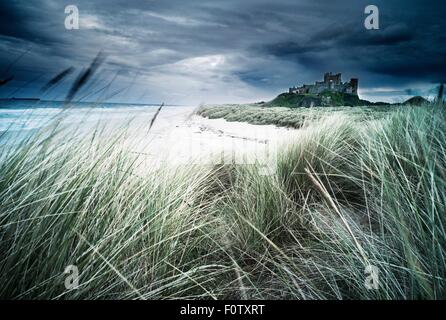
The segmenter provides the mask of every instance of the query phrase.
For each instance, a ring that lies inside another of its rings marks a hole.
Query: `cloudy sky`
[[[86,100],[98,99],[127,102],[185,104],[258,101],[271,99],[291,86],[320,80],[325,71],[342,72],[344,81],[354,77],[359,78],[360,97],[375,101],[400,101],[416,94],[432,95],[439,82],[446,82],[446,18],[446,1],[380,0],[331,0],[327,1],[297,0],[103,0],[94,1],[73,0],[9,0],[0,2],[0,80],[14,75],[13,80],[0,88],[0,98],[34,96],[49,99],[63,99],[75,79],[101,50],[107,58],[92,80],[76,98]],[[380,8],[380,30],[366,30],[364,26],[364,8],[371,3]],[[66,16],[64,10],[67,5],[75,5],[79,8],[80,30],[66,30],[64,23]],[[50,79],[68,67],[76,70],[49,92],[42,94],[40,88]]]

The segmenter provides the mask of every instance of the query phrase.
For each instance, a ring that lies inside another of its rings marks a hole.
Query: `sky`
[[[0,87],[0,98],[15,97],[37,97],[47,99],[64,99],[72,84],[100,51],[106,58],[92,78],[76,96],[77,100],[141,103],[195,104],[208,103],[235,103],[268,101],[291,86],[322,80],[324,72],[342,72],[344,82],[352,78],[359,78],[359,96],[372,101],[400,102],[414,95],[433,96],[439,83],[446,82],[446,18],[446,1],[382,0],[331,0],[325,1],[303,0],[100,0],[93,1],[74,0],[9,0],[0,2],[0,80],[14,75],[14,80]],[[379,30],[368,30],[364,27],[365,7],[372,4],[379,8]],[[79,10],[79,30],[65,29],[65,8],[74,4]],[[75,70],[54,87],[43,93],[41,89],[50,79],[70,67]]]

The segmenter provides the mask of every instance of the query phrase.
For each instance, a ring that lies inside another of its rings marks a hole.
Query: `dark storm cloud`
[[[378,32],[374,31],[370,31],[364,28],[358,28],[354,24],[350,24],[336,27],[335,28],[331,27],[314,35],[311,39],[312,42],[319,43],[323,43],[330,42],[349,47],[362,46],[395,46],[415,39],[415,33],[406,24],[398,23],[383,28]]]
[[[47,16],[48,8],[45,3],[41,3],[29,1],[0,1],[0,35],[15,38],[21,39],[32,42],[49,45],[63,40],[59,38],[45,26],[49,22],[55,17]]]
[[[391,7],[384,3],[377,5],[381,10],[381,30],[366,30],[362,25],[363,21],[356,16],[350,19],[346,19],[343,13],[333,14],[328,6],[326,11],[327,17],[322,28],[315,32],[308,32],[306,38],[297,42],[291,41],[276,42],[262,45],[260,52],[264,52],[281,58],[294,60],[313,68],[318,65],[339,70],[339,66],[366,79],[366,84],[371,85],[381,78],[382,84],[387,84],[383,76],[391,76],[394,84],[402,84],[406,82],[417,81],[439,82],[445,80],[446,66],[444,59],[446,48],[444,31],[446,24],[439,12],[446,12],[444,3],[434,1],[427,4],[412,1],[408,2],[394,1]]]
[[[365,16],[363,8],[371,2],[367,0],[336,0],[315,2],[308,0],[245,0],[205,1],[201,0],[135,1],[127,0],[71,1],[79,7],[81,30],[66,31],[63,24],[65,3],[53,0],[34,1],[1,1],[0,6],[0,70],[31,46],[33,51],[15,67],[15,85],[26,83],[40,71],[43,75],[41,81],[47,81],[66,68],[73,66],[80,70],[88,65],[100,49],[106,51],[108,58],[100,73],[106,82],[118,74],[116,82],[121,85],[136,83],[134,92],[126,91],[131,96],[149,96],[153,100],[162,100],[177,95],[176,99],[192,100],[209,99],[255,100],[275,95],[290,85],[318,80],[325,71],[343,72],[345,77],[360,77],[360,87],[372,95],[385,87],[385,92],[408,94],[407,88],[445,81],[446,65],[443,61],[446,52],[445,21],[446,5],[444,1],[372,1],[380,10],[380,30],[366,30],[363,25]],[[202,98],[198,95],[203,92],[209,93]]]
[[[270,44],[263,46],[264,52],[286,59],[291,59],[305,64],[310,67],[317,65],[333,67],[341,63],[346,69],[359,72],[370,72],[397,77],[415,77],[436,82],[442,81],[446,72],[446,63],[444,63],[445,45],[441,35],[430,34],[425,31],[419,32],[410,28],[406,24],[399,23],[383,29],[378,32],[370,32],[364,29],[340,27],[328,29],[313,36],[303,42],[296,43],[288,41]]]

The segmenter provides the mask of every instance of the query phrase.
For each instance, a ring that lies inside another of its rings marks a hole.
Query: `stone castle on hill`
[[[315,84],[309,85],[304,85],[300,87],[293,87],[289,88],[289,93],[300,94],[319,94],[325,91],[346,93],[348,94],[357,95],[358,87],[358,79],[353,78],[348,82],[343,83],[341,79],[341,73],[334,74],[330,73],[324,73],[324,81],[320,82],[316,81]]]

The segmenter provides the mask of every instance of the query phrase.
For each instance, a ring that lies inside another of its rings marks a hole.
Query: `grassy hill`
[[[288,127],[298,129],[302,127],[307,122],[338,114],[346,114],[358,121],[377,120],[384,118],[390,113],[398,110],[398,106],[360,106],[353,108],[349,107],[329,106],[323,107],[301,108],[294,107],[290,108],[280,107],[265,107],[265,103],[255,105],[217,105],[201,106],[197,113],[202,116],[211,119],[224,119],[230,122],[234,121],[241,122],[245,122],[256,125],[275,125],[281,127]]]
[[[291,108],[298,107],[331,106],[358,106],[381,105],[385,103],[375,103],[365,100],[360,99],[357,95],[355,95],[344,93],[326,91],[320,94],[303,94],[283,93],[278,96],[270,102],[265,103],[265,106],[280,107],[287,107]]]
[[[419,96],[412,97],[402,103],[395,104],[382,102],[373,102],[361,99],[356,95],[344,93],[326,91],[320,94],[305,94],[283,93],[277,96],[276,98],[269,102],[263,103],[262,106],[269,107],[285,107],[289,108],[306,107],[329,107],[352,106],[373,106],[396,105],[425,105],[431,103],[426,98]]]
[[[428,104],[429,102],[428,100],[420,96],[416,96],[407,100],[402,104],[405,105],[421,105]]]

